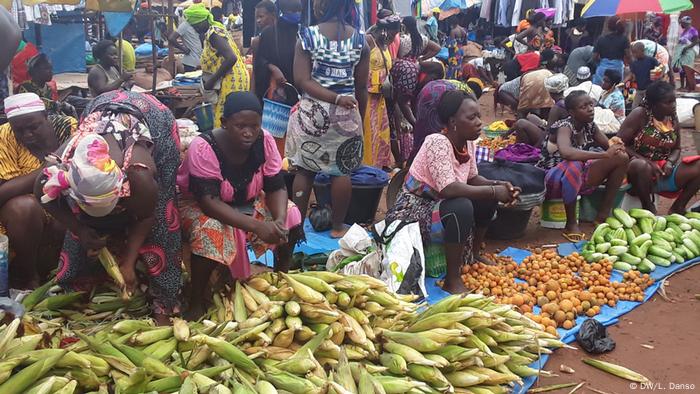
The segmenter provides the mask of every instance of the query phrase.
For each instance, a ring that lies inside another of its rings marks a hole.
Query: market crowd
[[[675,198],[672,212],[684,212],[700,186],[700,157],[682,157],[674,70],[685,90],[694,92],[699,36],[689,16],[680,20],[681,33],[671,58],[659,20],[651,14],[642,37],[631,43],[627,21],[616,16],[608,18],[602,36],[587,32],[585,21],[572,21],[557,37],[548,10],[528,11],[513,35],[500,40],[475,36],[477,23],[458,14],[440,21],[441,10],[433,9],[425,20],[380,9],[375,24],[364,31],[354,0],[313,0],[311,24],[300,0],[260,1],[254,10],[258,33],[251,42],[252,71],[234,40],[231,25],[199,2],[185,9],[175,32],[168,37],[170,48],[180,50],[185,71],[201,73],[203,96],[213,107],[214,127],[196,136],[183,154],[173,112],[152,95],[131,92],[130,46],[105,40],[92,47],[95,64],[89,71],[90,102],[81,113],[58,96],[49,58],[20,37],[9,21],[0,25],[9,41],[0,47],[4,67],[11,61],[14,92],[4,100],[5,125],[0,126],[0,224],[10,243],[10,287],[32,289],[52,275],[63,288],[87,289],[106,280],[101,265],[95,263],[98,251],[105,247],[115,252],[129,291],[137,291],[146,279],[154,317],[162,322],[172,315],[186,312],[197,318],[203,313],[210,274],[222,267],[237,279],[250,275],[249,246],[257,255],[273,249],[276,270],[289,270],[294,246],[304,238],[303,228],[315,175],[331,176],[331,237],[343,237],[347,227],[343,222],[353,195],[350,174],[363,164],[400,176],[403,185],[385,219],[419,222],[423,243],[442,243],[447,264],[445,291],[465,291],[459,274],[465,260],[489,262],[480,254],[486,232],[499,204],[514,205],[522,194],[519,185],[480,176],[475,141],[482,137],[481,96],[493,90],[494,102],[512,109],[517,118],[506,133],[539,152],[533,164],[544,171],[548,198],[562,199],[566,212],[565,238],[583,240],[576,215],[576,199],[603,185],[605,191],[595,220],[608,218],[618,189],[626,180],[644,208],[655,211],[654,194]],[[291,106],[285,138],[276,138],[263,128],[264,98]],[[183,243],[189,244],[189,289],[183,298]],[[295,171],[291,194],[287,190],[282,169]]]

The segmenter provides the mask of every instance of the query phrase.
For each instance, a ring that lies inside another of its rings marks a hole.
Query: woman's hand
[[[259,222],[258,226],[254,232],[262,241],[268,244],[275,245],[282,243],[286,241],[286,234],[283,230],[279,228],[278,224],[274,222]]]
[[[343,96],[345,95],[341,96],[336,100],[336,104],[347,109],[353,109],[357,107],[358,103],[356,99],[354,97],[350,96]]]
[[[664,165],[660,170],[661,170],[661,175],[665,177],[671,175],[673,172],[674,164],[669,160],[667,160]],[[658,169],[660,167],[656,166],[654,166]]]
[[[499,184],[492,187],[497,201],[508,204],[512,202],[517,198],[516,189],[519,196],[519,188],[513,188],[512,185],[509,187],[503,184]]]
[[[121,261],[119,265],[119,269],[125,282],[125,290],[127,294],[131,296],[135,293],[138,288],[138,281],[135,270],[135,262],[125,262]]]
[[[214,88],[216,85],[217,79],[213,78],[211,78],[204,82],[203,87],[206,90],[214,90]]]
[[[87,226],[81,225],[76,234],[83,248],[90,252],[91,251],[96,251],[106,246],[106,239],[102,237],[92,228]]]
[[[285,84],[287,81],[284,75],[280,69],[276,66],[272,65],[270,65],[270,70],[271,74],[270,77],[270,81],[275,83],[278,86]]]
[[[606,157],[610,159],[611,159],[618,155],[627,157],[627,155],[625,146],[620,144],[610,144],[607,151],[606,152]]]

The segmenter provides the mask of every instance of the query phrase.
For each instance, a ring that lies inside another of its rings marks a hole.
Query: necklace
[[[449,137],[448,138],[453,149],[453,152],[457,161],[461,164],[465,164],[465,163],[469,162],[470,158],[469,152],[466,143],[465,145],[462,149],[458,149]],[[445,128],[441,133],[447,137],[447,131]]]

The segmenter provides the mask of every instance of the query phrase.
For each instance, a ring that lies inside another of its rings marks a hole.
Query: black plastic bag
[[[605,353],[614,350],[616,344],[614,340],[608,336],[605,326],[596,320],[590,318],[585,320],[576,336],[576,339],[580,346],[588,353],[597,354]]]
[[[330,208],[326,206],[319,206],[314,204],[310,206],[309,220],[313,228],[317,232],[322,232],[330,230],[332,226],[332,212]]]

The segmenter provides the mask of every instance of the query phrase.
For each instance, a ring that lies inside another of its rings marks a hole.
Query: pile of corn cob
[[[150,393],[415,393],[500,393],[509,391],[508,386],[539,372],[527,365],[563,343],[508,305],[500,305],[480,294],[452,295],[429,307],[414,304],[411,297],[389,293],[382,282],[366,276],[349,276],[326,272],[307,272],[292,274],[262,273],[216,296],[208,320],[193,323],[174,318],[172,326],[156,327],[150,319],[89,320],[75,326],[69,323],[70,314],[96,315],[67,311],[80,305],[78,299],[57,309],[64,317],[43,318],[50,308],[36,308],[54,297],[45,298],[46,289],[33,293],[31,312],[22,319],[15,319],[0,328],[0,393],[77,393],[81,392]],[[128,313],[129,306],[120,308],[119,313]]]

